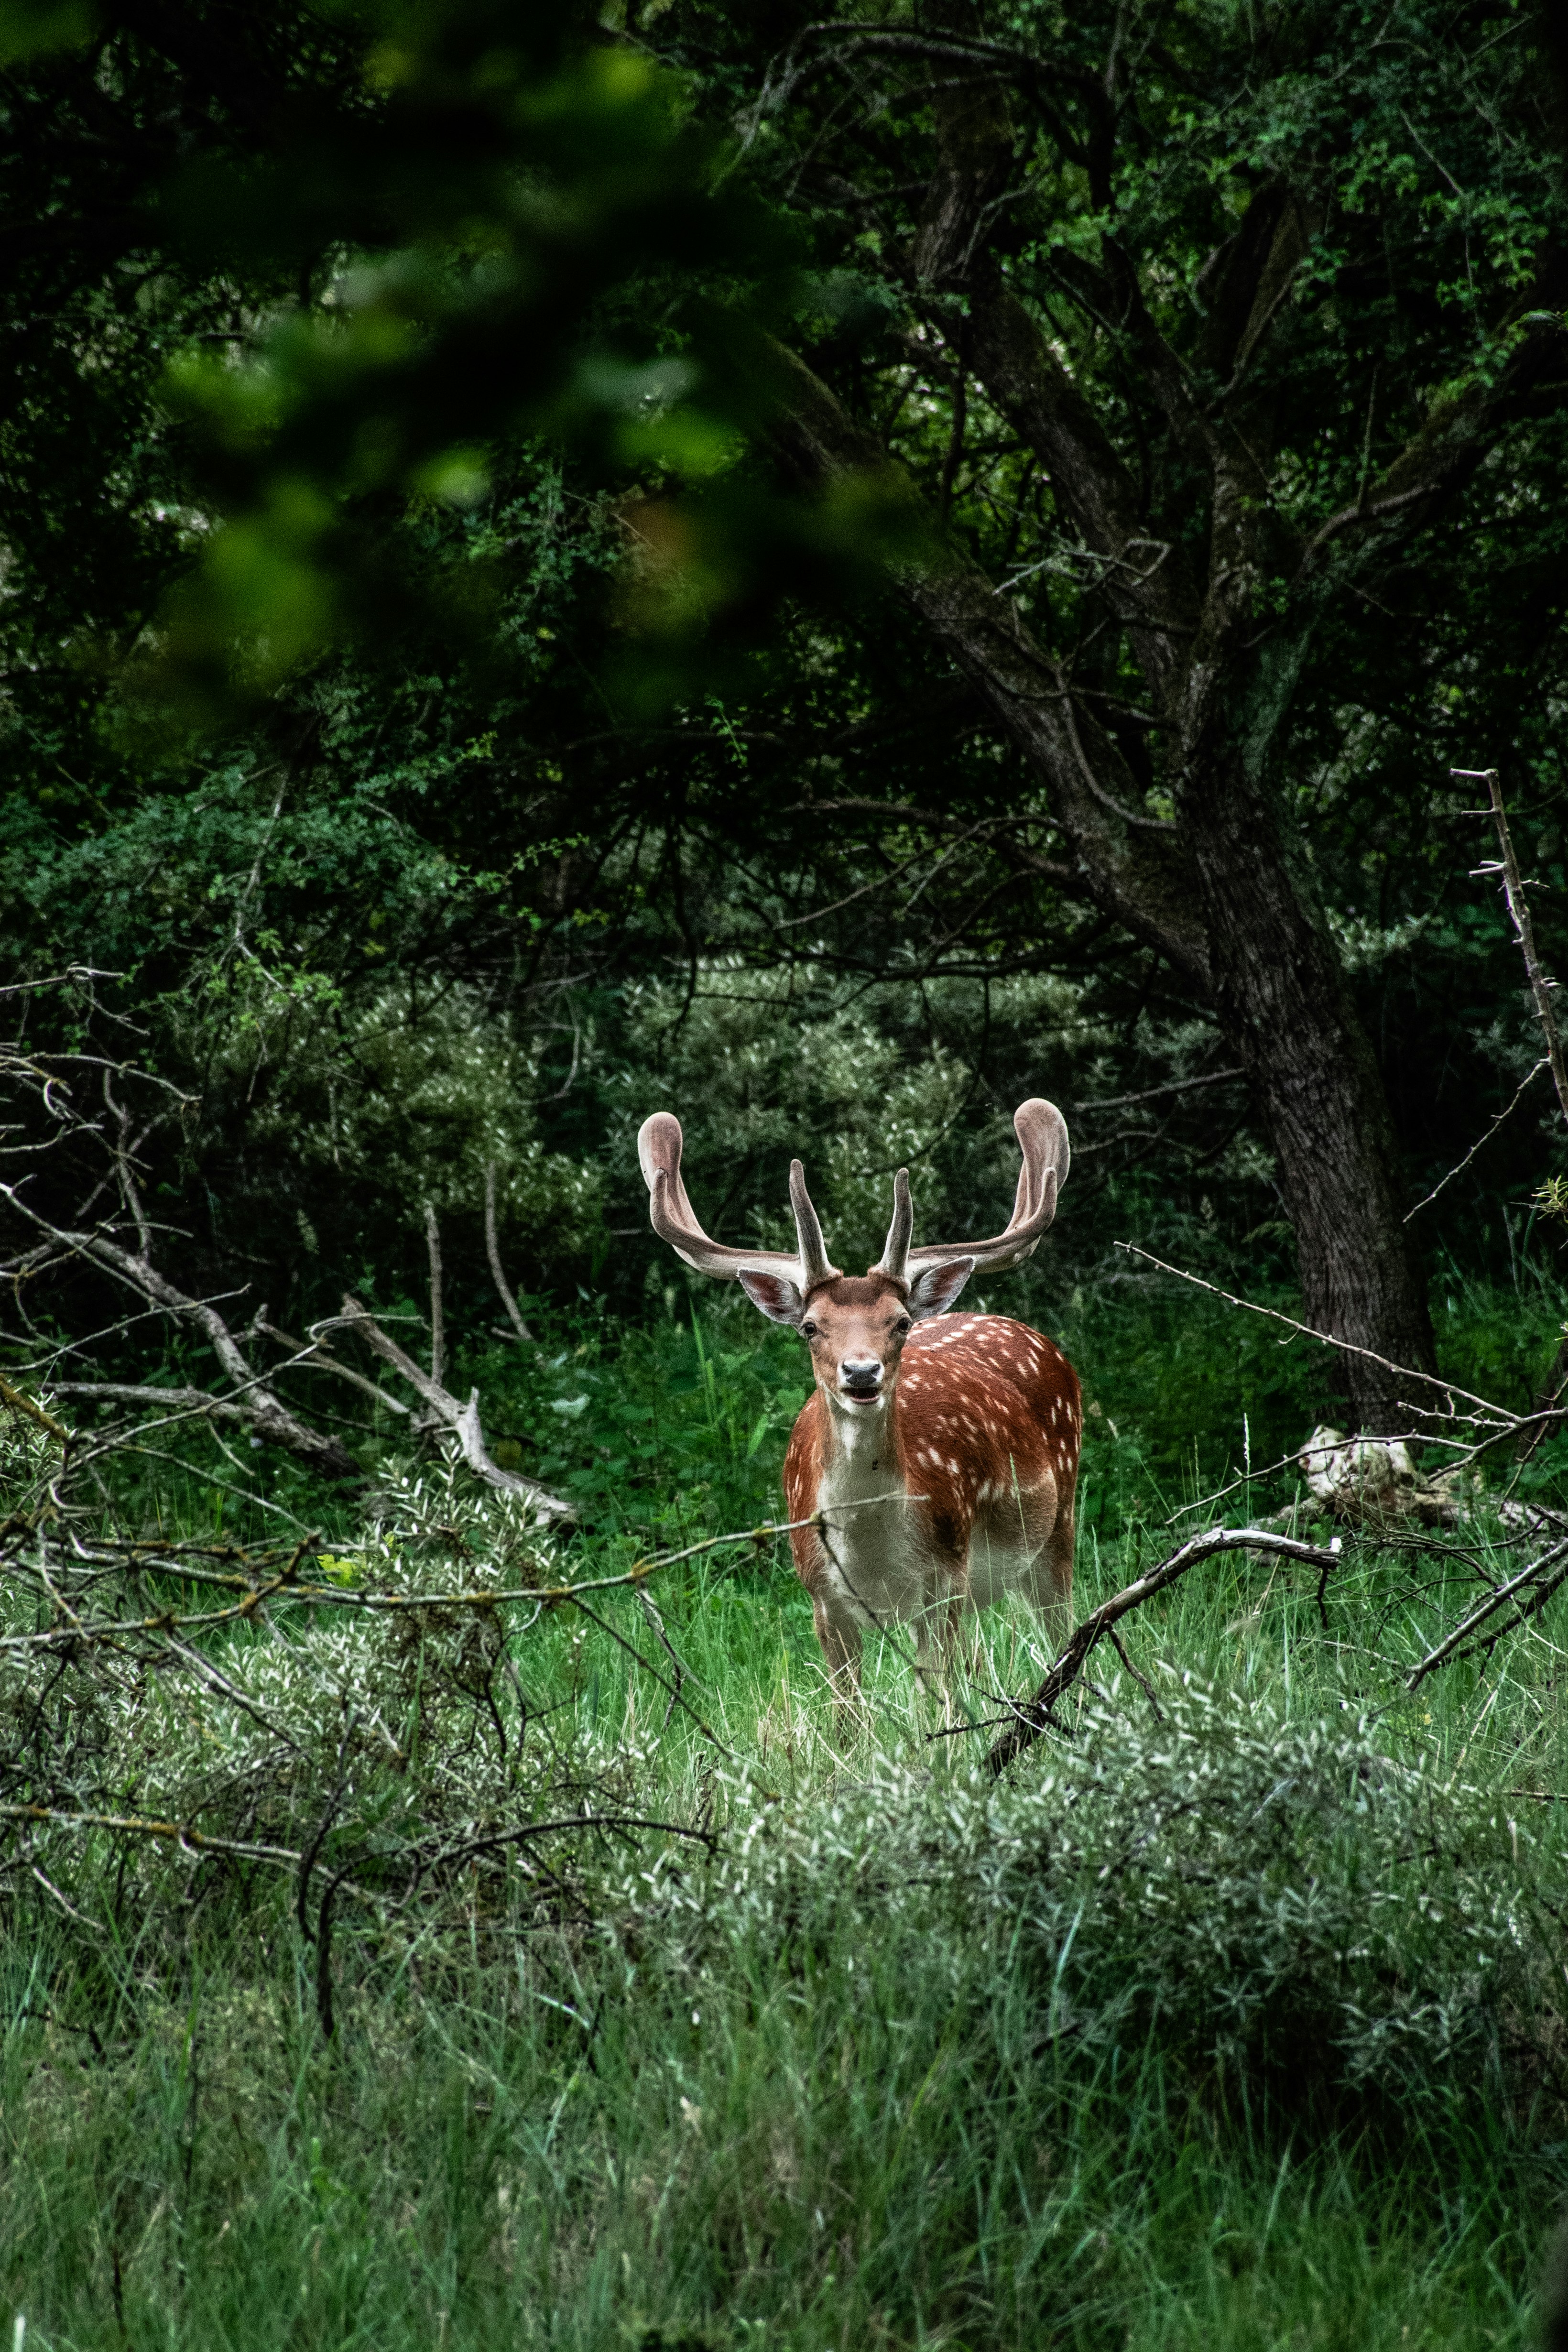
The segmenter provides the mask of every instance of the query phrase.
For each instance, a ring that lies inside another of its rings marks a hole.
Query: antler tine
[[[790,1172],[790,1198],[795,1222],[799,1246],[799,1282],[803,1297],[823,1282],[837,1278],[840,1271],[828,1258],[821,1226],[807,1190],[802,1162],[793,1159]]]
[[[978,1271],[1000,1271],[1026,1260],[1054,1219],[1058,1192],[1070,1167],[1070,1150],[1065,1119],[1053,1104],[1036,1097],[1020,1105],[1014,1120],[1023,1157],[1012,1216],[1004,1233],[986,1241],[942,1245],[928,1244],[909,1252],[908,1271],[910,1277],[931,1265],[962,1256],[973,1257]]]
[[[657,1113],[644,1122],[637,1138],[639,1164],[651,1195],[658,1175],[664,1175],[667,1187],[667,1215],[699,1235],[703,1234],[685,1191],[680,1171],[684,1138],[679,1119],[669,1113]]]
[[[721,1279],[738,1279],[743,1271],[780,1276],[806,1290],[814,1282],[830,1278],[837,1271],[827,1265],[819,1224],[805,1192],[798,1162],[793,1163],[791,1189],[802,1245],[800,1257],[785,1253],[732,1248],[718,1244],[707,1235],[692,1211],[680,1173],[683,1138],[679,1121],[670,1113],[657,1113],[646,1120],[638,1134],[638,1158],[650,1195],[650,1221],[654,1230],[691,1267]],[[808,1273],[805,1263],[807,1234],[795,1194],[797,1176],[816,1252],[816,1270]]]
[[[868,1272],[884,1274],[900,1282],[908,1282],[908,1262],[912,1232],[912,1203],[907,1169],[900,1168],[895,1174],[893,1215],[881,1257]]]

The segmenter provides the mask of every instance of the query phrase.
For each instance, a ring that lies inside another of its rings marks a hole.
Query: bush
[[[713,1891],[712,1924],[797,1968],[899,1945],[911,1972],[946,1974],[954,2002],[1027,1998],[1044,2045],[1115,2063],[1148,2046],[1198,2084],[1287,2105],[1428,2115],[1477,2093],[1507,2098],[1518,2123],[1561,2100],[1560,1863],[1484,1797],[1415,1771],[1381,1753],[1366,1720],[1293,1720],[1278,1709],[1218,1699],[1188,1682],[1165,1705],[1158,1725],[1103,1711],[1089,1718],[1079,1745],[1042,1757],[1021,1785],[997,1787],[978,1774],[949,1782],[884,1767],[862,1786],[799,1814],[763,1810]]]

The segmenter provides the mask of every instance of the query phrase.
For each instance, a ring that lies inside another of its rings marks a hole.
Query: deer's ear
[[[804,1311],[804,1298],[797,1286],[786,1277],[755,1270],[747,1270],[739,1275],[740,1283],[752,1301],[769,1319],[792,1327],[798,1327]]]
[[[947,1311],[959,1296],[975,1267],[976,1260],[972,1256],[962,1256],[927,1267],[917,1277],[910,1290],[908,1310],[912,1319],[925,1319]]]

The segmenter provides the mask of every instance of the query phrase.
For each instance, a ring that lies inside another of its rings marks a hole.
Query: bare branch
[[[1568,1120],[1568,1075],[1552,1000],[1555,983],[1548,978],[1540,961],[1528,902],[1500,791],[1500,772],[1494,768],[1484,772],[1450,770],[1451,776],[1484,781],[1488,787],[1492,814],[1501,850],[1500,866],[1479,868],[1483,873],[1501,871],[1506,902],[1525,966],[1539,1021],[1544,1036],[1555,1089],[1564,1118]]]
[[[1542,1057],[1521,1081],[1507,1107],[1497,1115],[1462,1160],[1447,1171],[1427,1195],[1415,1204],[1403,1220],[1406,1223],[1422,1209],[1431,1203],[1449,1183],[1468,1168],[1517,1107],[1536,1076],[1550,1066],[1548,1057]]]
[[[1240,1066],[1225,1068],[1188,1078],[1176,1080],[1142,1091],[1109,1098],[1079,1101],[1075,1107],[1078,1111],[1128,1108],[1173,1095],[1193,1091],[1246,1076]]]
[[[170,1314],[196,1325],[204,1333],[237,1392],[231,1402],[246,1415],[259,1436],[310,1463],[316,1468],[336,1477],[355,1475],[355,1464],[340,1442],[303,1424],[253,1370],[230,1328],[213,1302],[184,1294],[143,1256],[133,1255],[100,1232],[77,1232],[58,1228],[20,1198],[16,1188],[0,1182],[0,1192],[26,1219],[57,1243],[100,1264]]]
[[[1051,1726],[1052,1710],[1069,1686],[1078,1679],[1097,1643],[1123,1617],[1207,1559],[1225,1552],[1260,1550],[1303,1561],[1326,1573],[1339,1559],[1340,1541],[1336,1538],[1325,1549],[1263,1528],[1214,1529],[1190,1539],[1174,1553],[1093,1611],[1074,1632],[1032,1699],[1016,1709],[1017,1720],[991,1750],[987,1761],[993,1773],[1000,1773]]]
[[[1468,1616],[1420,1661],[1406,1680],[1406,1692],[1414,1692],[1428,1675],[1449,1659],[1487,1620],[1528,1590],[1534,1593],[1529,1606],[1517,1610],[1514,1622],[1522,1622],[1527,1616],[1535,1615],[1568,1576],[1568,1540],[1563,1540],[1549,1549],[1511,1579],[1487,1596]],[[1497,1629],[1498,1635],[1509,1629],[1505,1626]]]
[[[69,1381],[56,1383],[55,1394],[90,1401],[149,1404],[169,1412],[195,1412],[254,1426],[258,1416],[249,1401],[235,1402],[190,1386],[177,1388],[149,1383],[102,1381]]]
[[[0,1401],[26,1416],[63,1445],[71,1444],[70,1434],[58,1422],[0,1375]]]
[[[500,1491],[518,1496],[548,1522],[570,1522],[576,1516],[573,1506],[530,1478],[501,1468],[490,1458],[483,1437],[477,1387],[464,1405],[418,1367],[352,1296],[344,1295],[342,1319],[416,1390],[438,1422],[454,1435],[466,1464],[487,1484]]]
[[[209,1853],[297,1865],[300,1856],[293,1849],[207,1835],[188,1823],[140,1816],[88,1811],[68,1812],[39,1805],[21,1803],[0,1803],[0,1818],[86,1830],[109,1830],[131,1832],[173,1843],[193,1854]]]
[[[1436,1389],[1450,1399],[1459,1396],[1495,1422],[1501,1430],[1512,1430],[1523,1419],[1441,1376],[1402,1366],[1369,1349],[1321,1331],[1278,1310],[1247,1300],[1188,1271],[1167,1264],[1135,1244],[1118,1242],[1113,1246],[1128,1255],[1139,1257],[1160,1270],[1223,1299],[1229,1305],[1276,1322],[1338,1350],[1363,1358],[1402,1378],[1420,1382]]]
[[[487,1163],[485,1174],[485,1239],[489,1267],[498,1294],[520,1340],[525,1345],[534,1345],[534,1337],[520,1310],[515,1297],[505,1278],[499,1250],[496,1207],[497,1165],[493,1160]]]
[[[305,1342],[292,1337],[263,1318],[258,1318],[252,1328],[293,1351],[289,1361],[275,1368],[278,1371],[292,1370],[324,1370],[356,1387],[363,1393],[396,1415],[407,1418],[411,1410],[399,1399],[337,1358],[316,1335],[322,1328],[335,1328],[337,1318],[311,1326],[312,1337]]]
[[[431,1380],[437,1388],[444,1382],[445,1355],[442,1270],[439,1228],[434,1203],[428,1201],[426,1205],[426,1229],[429,1265],[431,1312]]]

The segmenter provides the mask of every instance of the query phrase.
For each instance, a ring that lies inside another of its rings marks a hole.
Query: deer
[[[681,1175],[682,1127],[668,1111],[647,1118],[637,1138],[653,1230],[692,1269],[739,1284],[763,1316],[796,1330],[808,1346],[815,1384],[794,1425],[783,1472],[794,1567],[812,1601],[815,1626],[833,1696],[852,1712],[859,1704],[863,1632],[912,1627],[918,1686],[931,1689],[933,1649],[944,1689],[962,1621],[1013,1591],[1024,1595],[1055,1633],[1070,1614],[1076,1489],[1082,1424],[1080,1381],[1053,1339],[1006,1316],[950,1312],[972,1276],[1014,1268],[1030,1256],[1051,1223],[1070,1159],[1067,1123],[1053,1104],[1035,1097],[1014,1114],[1023,1161],[1009,1225],[991,1240],[912,1247],[913,1206],[907,1168],[894,1175],[892,1217],[882,1255],[863,1277],[847,1276],[830,1261],[800,1160],[791,1161],[789,1190],[798,1244],[795,1255],[733,1247],[712,1241],[695,1218]]]

